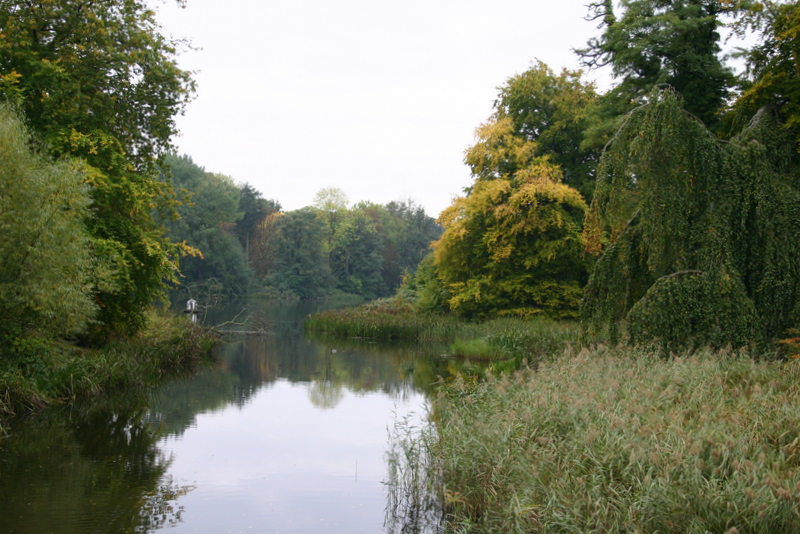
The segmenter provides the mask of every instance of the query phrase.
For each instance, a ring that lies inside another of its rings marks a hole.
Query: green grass
[[[11,355],[4,357],[0,366],[0,415],[10,415],[38,410],[50,404],[92,397],[115,390],[150,386],[165,378],[190,372],[207,359],[216,340],[215,336],[189,322],[186,317],[157,312],[149,314],[147,331],[132,338],[113,341],[100,350],[83,349],[70,344],[30,336],[24,340],[24,346]]]
[[[440,490],[449,512],[448,531],[484,533],[536,532],[549,533],[709,533],[727,534],[800,532],[800,362],[756,362],[743,355],[702,352],[685,358],[664,359],[644,349],[600,349],[573,354],[571,348],[561,357],[542,362],[537,370],[526,369],[476,382],[460,381],[441,391],[434,408],[439,440],[432,444],[428,466],[443,482]]]
[[[305,320],[305,326],[307,330],[327,333],[336,336],[390,340],[444,341],[453,339],[460,322],[456,318],[432,315],[422,315],[415,312],[411,305],[391,300],[381,300],[358,306],[324,311],[314,314]]]
[[[398,299],[372,302],[361,306],[324,311],[313,315],[306,319],[305,328],[309,331],[343,337],[403,341],[414,341],[422,343],[448,342],[451,355],[473,359],[495,361],[499,368],[504,360],[515,362],[516,368],[524,359],[530,363],[560,352],[579,335],[578,324],[569,322],[559,322],[541,318],[499,318],[482,322],[471,322],[452,316],[417,313],[412,306]]]

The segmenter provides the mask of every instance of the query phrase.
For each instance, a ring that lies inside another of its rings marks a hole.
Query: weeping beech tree
[[[800,170],[792,138],[769,109],[763,108],[732,142],[720,141],[696,118],[684,110],[680,96],[670,88],[653,92],[648,103],[631,112],[601,158],[595,195],[582,234],[587,251],[599,256],[583,296],[581,314],[585,335],[592,339],[606,339],[615,343],[625,334],[633,343],[655,341],[668,349],[689,348],[707,344],[718,347],[765,343],[796,323],[800,290]]]

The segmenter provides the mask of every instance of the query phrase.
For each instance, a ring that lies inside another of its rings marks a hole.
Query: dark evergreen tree
[[[720,60],[719,16],[726,9],[725,4],[716,0],[625,0],[621,2],[623,11],[620,17],[615,14],[611,0],[590,3],[591,18],[600,20],[601,36],[590,40],[587,47],[578,51],[585,65],[591,67],[611,66],[614,76],[620,83],[603,96],[600,105],[593,111],[592,124],[587,134],[587,146],[602,147],[618,127],[622,116],[635,107],[646,102],[654,87],[670,86],[683,96],[687,110],[714,131],[719,120],[718,114],[724,106],[734,83],[733,73]]]

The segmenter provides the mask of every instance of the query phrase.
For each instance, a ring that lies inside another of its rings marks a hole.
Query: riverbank
[[[442,481],[441,491],[448,513],[448,532],[504,533],[509,532],[636,532],[746,534],[800,532],[800,361],[754,361],[745,354],[699,352],[685,357],[667,359],[641,348],[600,349],[571,352],[540,365],[537,370],[526,369],[477,383],[462,380],[440,390],[434,411],[438,439],[430,445],[431,468]]]
[[[186,317],[153,310],[148,317],[148,328],[136,336],[113,341],[101,349],[86,349],[65,342],[33,337],[25,339],[26,346],[18,349],[19,357],[3,359],[0,363],[0,417],[39,410],[49,405],[97,396],[117,390],[152,386],[162,379],[190,372],[207,360],[216,341],[216,335],[188,321]]]
[[[452,352],[479,353],[493,360],[481,381],[468,376],[439,386],[432,412],[433,427],[412,432],[402,428],[395,448],[414,465],[405,465],[389,484],[407,520],[435,522],[438,508],[427,496],[432,487],[445,511],[447,533],[563,532],[745,534],[746,533],[800,533],[800,360],[763,355],[754,360],[745,352],[703,350],[677,357],[640,347],[579,349],[577,326],[539,320],[499,319],[478,324],[466,323],[452,318],[420,315],[393,302],[312,316],[309,326],[335,334],[394,339],[448,339]],[[536,365],[517,365],[522,360]]]
[[[413,341],[421,343],[446,343],[448,350],[448,355],[486,361],[489,368],[495,371],[507,371],[516,369],[524,362],[532,364],[560,353],[579,338],[579,325],[574,322],[552,320],[540,317],[525,318],[503,317],[480,322],[471,322],[448,315],[425,314],[417,312],[411,304],[405,303],[400,299],[388,299],[373,302],[356,307],[329,310],[314,314],[307,318],[304,324],[305,330],[340,337],[396,341]]]

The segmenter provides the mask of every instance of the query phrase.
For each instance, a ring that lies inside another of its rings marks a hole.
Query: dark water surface
[[[400,527],[387,516],[387,453],[390,431],[398,419],[422,420],[426,410],[426,395],[444,365],[440,359],[421,355],[419,349],[364,344],[347,346],[325,337],[310,339],[302,332],[302,317],[320,305],[262,303],[251,306],[271,332],[266,336],[232,336],[219,349],[219,364],[192,379],[168,384],[155,392],[127,395],[123,398],[104,399],[90,406],[56,408],[12,423],[11,436],[0,441],[0,533],[99,533],[168,531],[175,533],[317,533],[384,533]]]

